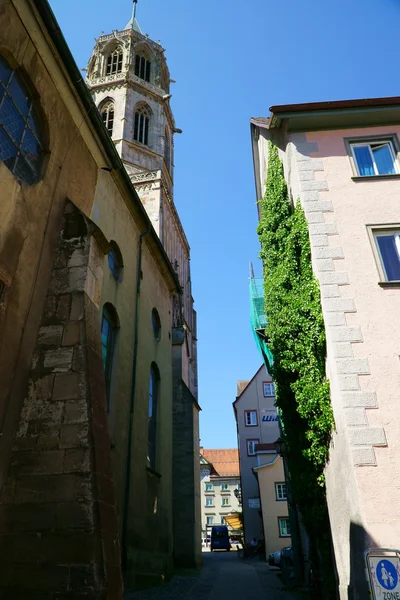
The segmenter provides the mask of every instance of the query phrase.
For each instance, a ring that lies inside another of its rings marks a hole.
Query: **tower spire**
[[[142,33],[139,25],[136,19],[136,12],[138,0],[133,0],[132,16],[131,17],[128,23],[125,27],[124,30],[134,29],[140,33]]]

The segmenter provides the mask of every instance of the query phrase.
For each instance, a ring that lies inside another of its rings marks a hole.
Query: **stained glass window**
[[[31,185],[39,181],[43,157],[43,143],[39,118],[35,109],[32,97],[26,86],[20,73],[14,69],[12,69],[4,57],[0,54],[0,158],[17,179],[26,184]]]

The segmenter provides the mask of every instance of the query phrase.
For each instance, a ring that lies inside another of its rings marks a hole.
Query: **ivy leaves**
[[[319,287],[312,271],[310,243],[306,219],[299,201],[294,208],[290,200],[282,166],[276,146],[269,142],[268,170],[265,196],[261,203],[262,211],[258,232],[261,245],[260,256],[263,262],[265,309],[268,319],[266,333],[269,346],[274,356],[272,374],[277,386],[277,405],[281,410],[293,494],[300,507],[307,528],[318,528],[317,514],[326,519],[326,508],[323,471],[329,456],[329,447],[334,423],[328,383],[325,376],[325,331],[321,308]]]

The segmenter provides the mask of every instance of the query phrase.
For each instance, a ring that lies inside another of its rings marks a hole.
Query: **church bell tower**
[[[143,34],[136,19],[136,0],[132,16],[123,30],[100,36],[97,40],[87,71],[87,84],[129,175],[151,219],[153,225],[161,240],[165,246],[168,224],[163,222],[163,211],[165,202],[171,204],[172,213],[176,211],[173,205],[173,137],[177,131],[170,105],[170,76],[165,56],[165,49],[158,43]]]

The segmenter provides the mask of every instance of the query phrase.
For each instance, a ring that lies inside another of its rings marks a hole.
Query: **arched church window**
[[[148,140],[150,117],[150,108],[146,105],[141,105],[135,110],[134,133],[134,139],[139,142],[143,144],[148,145]]]
[[[108,55],[107,59],[106,70],[106,75],[109,75],[119,73],[122,71],[123,61],[123,52],[121,48],[116,48],[112,53]]]
[[[165,129],[164,152],[164,159],[167,167],[170,172],[171,170],[171,137],[169,133],[167,126]]]
[[[14,175],[18,179],[26,184],[31,185],[37,182],[40,178],[41,169],[44,153],[43,148],[42,129],[39,118],[35,109],[34,102],[21,74],[10,66],[4,56],[0,55],[0,159]]]
[[[137,54],[135,58],[135,75],[140,78],[150,83],[150,78],[151,64],[149,60],[143,55]]]
[[[114,103],[110,100],[102,104],[100,108],[100,113],[103,121],[111,137],[113,134],[114,112]]]

